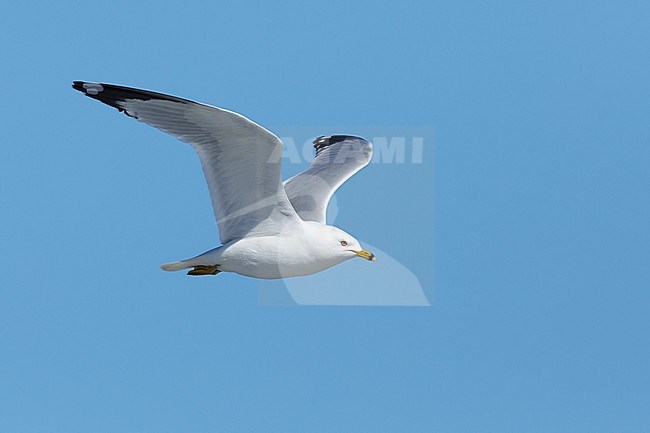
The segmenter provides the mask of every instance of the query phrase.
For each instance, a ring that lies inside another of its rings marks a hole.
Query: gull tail
[[[193,261],[193,259],[189,260],[168,263],[161,265],[161,269],[168,271],[175,271],[189,268],[193,268],[188,272],[188,275],[195,276],[211,275],[215,275],[221,272],[217,265],[200,265],[196,264],[192,265],[187,262]]]
[[[205,275],[209,274],[214,275],[219,272],[218,267],[221,252],[219,247],[189,259],[167,263],[160,265],[161,269],[165,271],[176,271],[193,268],[188,274],[191,275]]]
[[[188,264],[186,260],[182,260],[182,261],[171,262],[162,264],[160,266],[162,270],[167,271],[176,271],[186,269],[192,267],[192,265]]]

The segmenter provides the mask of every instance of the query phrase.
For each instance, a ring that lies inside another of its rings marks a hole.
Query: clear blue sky
[[[650,35],[649,2],[399,2],[182,2],[26,2],[4,3],[0,16],[2,141],[0,155],[0,431],[16,433],[213,432],[219,431],[336,432],[647,432],[650,428],[650,314]],[[435,158],[427,147],[426,164],[402,169],[380,164],[365,169],[337,194],[341,226],[420,272],[431,308],[261,306],[259,282],[233,275],[194,279],[160,271],[157,264],[198,253],[215,245],[216,231],[197,159],[188,147],[86,98],[69,88],[73,79],[110,82],[162,91],[235,109],[284,134],[298,127],[313,127],[315,136],[329,125],[363,125],[363,131],[424,127],[435,131]],[[392,201],[407,205],[390,212]]]

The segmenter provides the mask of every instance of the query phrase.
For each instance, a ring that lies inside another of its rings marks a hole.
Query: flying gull
[[[355,257],[376,261],[374,254],[363,249],[355,238],[341,229],[326,224],[326,209],[332,194],[349,178],[369,163],[372,155],[372,143],[360,137],[343,135],[321,136],[314,141],[316,156],[307,170],[283,182],[281,178],[282,142],[276,135],[238,113],[185,99],[154,92],[109,84],[74,81],[73,88],[122,112],[128,116],[161,130],[191,145],[198,153],[207,182],[222,245],[193,258],[161,265],[162,270],[173,271],[189,269],[188,275],[214,275],[220,272],[231,272],[255,278],[273,279],[314,274]]]

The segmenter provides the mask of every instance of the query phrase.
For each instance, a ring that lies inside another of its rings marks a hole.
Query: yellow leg
[[[196,266],[186,274],[189,275],[196,276],[207,275],[215,275],[219,273],[220,272],[218,269],[218,265],[198,265],[200,266]]]

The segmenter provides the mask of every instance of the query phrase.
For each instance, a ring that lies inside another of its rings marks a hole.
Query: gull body
[[[355,238],[339,228],[326,224],[325,214],[330,197],[346,180],[369,163],[372,153],[372,143],[359,137],[344,135],[320,136],[314,142],[316,155],[309,169],[282,183],[280,171],[282,144],[278,137],[240,114],[220,108],[165,94],[109,84],[74,81],[73,88],[122,112],[128,116],[161,130],[191,145],[198,153],[207,182],[222,245],[193,258],[161,265],[162,270],[171,271],[190,269],[188,275],[213,275],[224,271],[257,278],[274,279],[314,274],[354,257],[375,261],[374,255],[363,249]]]
[[[359,251],[363,251],[358,241],[345,232],[335,227],[305,220],[295,231],[278,236],[267,236],[251,237],[235,240],[188,260],[162,265],[164,270],[178,270],[190,267],[209,267],[218,263],[218,271],[232,272],[246,276],[265,279],[274,279],[309,275],[319,272],[348,260],[359,256]],[[348,245],[342,246],[341,241],[345,241]]]

